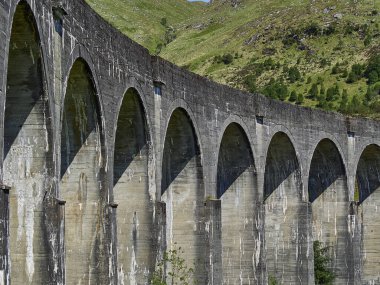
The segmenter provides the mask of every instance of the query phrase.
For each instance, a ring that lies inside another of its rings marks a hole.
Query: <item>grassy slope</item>
[[[352,0],[343,1],[337,0],[312,1],[306,0],[245,0],[236,8],[232,8],[230,4],[216,2],[212,6],[201,3],[189,3],[184,0],[87,0],[96,11],[119,29],[154,53],[158,43],[164,42],[165,27],[159,21],[166,16],[169,25],[175,28],[177,37],[160,51],[161,56],[179,65],[184,66],[197,73],[211,78],[216,81],[244,89],[243,78],[251,72],[247,67],[250,62],[262,62],[269,57],[277,64],[278,68],[266,71],[256,79],[259,88],[265,86],[271,78],[287,77],[283,72],[283,67],[297,66],[301,73],[303,81],[294,83],[286,82],[290,90],[295,90],[307,97],[303,105],[316,106],[317,101],[307,99],[308,91],[317,78],[321,78],[326,89],[338,83],[341,90],[347,89],[350,98],[357,93],[363,99],[367,87],[364,79],[352,84],[347,84],[341,75],[331,75],[331,67],[338,62],[345,62],[343,68],[349,71],[353,62],[364,63],[376,47],[380,47],[379,15],[371,15],[372,10],[380,10],[380,0],[364,0],[357,4]],[[286,48],[281,41],[290,29],[300,29],[313,22],[324,28],[332,24],[336,25],[336,32],[329,36],[303,37],[302,42],[310,51],[301,50],[295,45]],[[364,37],[362,32],[344,33],[348,23],[367,24],[373,38],[370,46],[364,47]],[[215,63],[214,57],[225,53],[240,54],[231,64]],[[275,49],[275,54],[269,56],[262,53],[267,48]],[[337,19],[333,16],[338,13],[342,14],[342,19]],[[321,66],[322,59],[327,60],[327,65]],[[327,14],[322,10],[333,7]],[[309,84],[305,79],[309,77],[313,80]],[[339,99],[332,103],[336,107],[339,103]],[[335,50],[338,45],[343,47],[339,50]],[[250,40],[256,36],[256,40]]]
[[[159,42],[166,29],[160,24],[160,20],[166,16],[169,24],[176,24],[188,19],[201,12],[206,4],[194,3],[190,3],[184,0],[86,0],[91,7],[118,29],[130,37],[150,50],[154,51],[158,42]]]

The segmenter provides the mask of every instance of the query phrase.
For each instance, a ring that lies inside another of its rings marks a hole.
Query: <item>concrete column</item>
[[[156,264],[161,261],[165,252],[167,247],[166,244],[166,218],[167,220],[166,213],[166,204],[167,203],[159,201],[155,203],[155,218],[154,229],[153,231],[156,238],[155,240],[154,249],[155,247]]]
[[[44,235],[48,236],[47,237],[49,252],[48,256],[49,260],[48,264],[47,269],[49,280],[48,279],[49,284],[65,284],[65,280],[64,251],[65,253],[64,244],[65,218],[65,201],[58,200],[53,197],[46,197],[43,203],[44,215],[45,213],[44,220],[45,225],[44,227],[45,231]]]
[[[9,255],[9,194],[10,188],[6,186],[2,185],[0,193],[0,210],[1,208],[0,215],[0,284],[6,285],[10,284],[10,279],[9,275],[10,271],[9,264],[10,260]]]
[[[208,284],[213,285],[217,285],[222,284],[222,249],[221,214],[221,200],[213,199],[209,199],[205,201],[205,221],[206,229],[205,227],[206,236],[208,247],[207,251],[208,261],[207,265],[208,279]]]

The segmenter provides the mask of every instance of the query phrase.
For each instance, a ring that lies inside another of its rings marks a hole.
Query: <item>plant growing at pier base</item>
[[[332,284],[335,279],[335,275],[329,267],[331,260],[327,255],[327,254],[329,247],[324,247],[320,241],[314,241],[313,245],[314,257],[314,268],[315,280],[315,284],[320,285],[328,285]]]
[[[181,257],[184,253],[181,247],[176,248],[176,243],[174,248],[164,253],[162,259],[158,263],[154,272],[152,276],[151,285],[165,285],[169,284],[174,285],[185,285],[196,284],[190,281],[193,279],[194,269],[187,266],[185,259]]]

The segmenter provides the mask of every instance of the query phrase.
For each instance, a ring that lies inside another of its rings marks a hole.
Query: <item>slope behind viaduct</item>
[[[257,94],[249,94],[217,84],[149,54],[147,50],[123,35],[104,21],[82,0],[0,0],[0,143],[2,188],[0,198],[0,284],[142,284],[147,284],[155,267],[165,251],[181,247],[188,266],[193,267],[196,284],[266,284],[269,278],[281,284],[314,284],[313,240],[327,245],[336,284],[380,284],[380,216],[378,212],[380,177],[380,123],[366,119],[348,118],[338,114],[304,108],[269,99]]]

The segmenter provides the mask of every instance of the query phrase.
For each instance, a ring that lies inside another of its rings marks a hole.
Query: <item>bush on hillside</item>
[[[268,97],[275,99],[278,99],[284,101],[288,96],[288,87],[281,81],[275,81],[274,79],[270,79],[272,80],[262,89],[262,93]]]
[[[373,84],[379,81],[380,73],[380,55],[375,55],[370,58],[368,62],[368,65],[364,72],[364,76],[368,79],[368,83],[371,84]]]
[[[361,79],[363,75],[363,69],[364,69],[363,65],[359,64],[353,64],[351,68],[351,72],[350,72],[346,81],[348,83],[353,83]]]
[[[293,83],[301,79],[301,75],[297,67],[294,66],[294,67],[289,68],[288,73],[288,78],[291,83]]]
[[[244,80],[244,84],[248,91],[252,93],[256,92],[257,91],[256,78],[254,75],[250,74],[251,75],[247,75]]]

